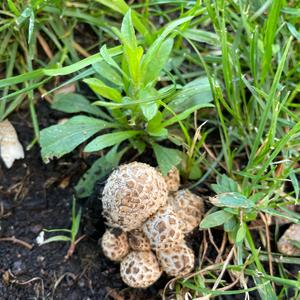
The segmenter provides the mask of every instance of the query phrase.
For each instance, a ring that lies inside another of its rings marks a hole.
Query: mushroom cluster
[[[123,281],[129,286],[136,288],[145,288],[153,284],[164,272],[171,276],[183,276],[191,272],[194,267],[195,258],[193,252],[186,244],[184,239],[185,235],[193,230],[200,223],[203,213],[203,199],[186,189],[179,190],[180,182],[179,172],[174,166],[167,175],[163,176],[158,170],[144,163],[133,162],[121,166],[110,175],[104,188],[102,198],[103,212],[108,228],[102,238],[101,244],[104,255],[114,261],[120,262],[120,271]]]

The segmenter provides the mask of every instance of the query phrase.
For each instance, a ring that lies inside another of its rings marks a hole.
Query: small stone
[[[46,258],[40,255],[38,256],[37,257],[37,262],[42,263],[45,259]]]
[[[18,260],[14,262],[12,267],[12,271],[14,275],[20,275],[25,273],[26,271],[26,265],[20,260]]]
[[[44,227],[40,224],[36,224],[31,226],[30,227],[30,231],[34,233],[35,234],[39,233],[43,228]]]

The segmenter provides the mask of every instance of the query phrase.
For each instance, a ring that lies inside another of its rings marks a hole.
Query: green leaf
[[[201,77],[192,81],[187,84],[178,92],[174,95],[168,105],[174,112],[178,113],[184,111],[189,108],[200,104],[206,104],[212,101],[213,97],[208,78],[206,77]]]
[[[151,134],[152,133],[154,133],[160,130],[161,130],[162,126],[161,127],[162,119],[162,114],[159,110],[156,115],[148,122],[147,127],[147,132]]]
[[[95,0],[98,2],[122,14],[125,14],[129,9],[129,7],[124,0]],[[141,20],[139,15],[134,11],[132,11],[132,17],[134,25],[139,32],[144,36],[148,43],[151,42],[152,38],[144,22]]]
[[[123,19],[121,27],[121,31],[123,42],[127,46],[132,49],[136,49],[137,46],[137,42],[133,25],[131,15],[131,9],[129,9],[125,15]]]
[[[300,32],[298,31],[297,30],[294,25],[290,24],[292,23],[287,23],[288,28],[292,35],[299,41],[300,41]]]
[[[226,175],[224,174],[217,176],[217,184],[213,184],[211,185],[214,192],[220,194],[220,193],[233,192],[237,192],[239,191],[238,186],[238,184],[232,179]]]
[[[62,124],[54,125],[44,129],[40,133],[40,139],[41,151],[42,159],[47,162],[54,157],[59,158],[65,154],[70,152],[83,142],[102,129],[112,127],[113,125],[107,122],[93,118],[85,116],[75,116],[66,122]]]
[[[235,229],[237,225],[237,223],[236,218],[231,218],[225,222],[224,225],[224,231],[229,232],[233,232]]]
[[[28,7],[24,9],[21,14],[16,20],[16,24],[19,26],[24,22],[31,16],[32,12],[33,12],[31,7]]]
[[[82,80],[97,94],[98,94],[103,97],[116,102],[121,102],[122,97],[121,93],[117,90],[108,86],[100,80],[96,78],[89,78]]]
[[[202,175],[202,171],[200,167],[200,164],[193,164],[189,174],[189,179],[191,180],[195,180],[199,179]]]
[[[149,121],[157,114],[158,110],[157,104],[155,103],[145,103],[140,105],[142,111],[145,118]]]
[[[179,151],[175,149],[173,149],[167,148],[157,144],[152,144],[153,149],[160,169],[163,175],[166,176],[170,169],[174,166],[176,166],[181,162],[182,158]]]
[[[146,130],[150,135],[158,137],[167,137],[168,133],[168,130],[162,127],[162,113],[159,111],[158,111],[154,118],[153,118],[148,122]]]
[[[18,17],[19,15],[20,17],[20,13],[19,11],[15,5],[12,0],[7,0],[7,3],[10,10],[14,15]]]
[[[162,123],[162,127],[166,127],[171,125],[177,122],[185,119],[195,111],[200,109],[203,108],[214,107],[214,105],[210,104],[206,103],[208,104],[200,104],[192,107],[173,117],[166,121]]]
[[[142,62],[141,71],[142,81],[144,86],[145,86],[150,83],[156,82],[162,70],[166,64],[172,50],[173,46],[173,39],[169,38],[160,45],[161,46],[156,49],[156,52],[151,52],[152,58],[152,63],[150,64],[146,64],[147,60],[146,57]]]
[[[186,22],[190,21],[193,17],[185,17],[169,23],[160,35],[152,44],[147,52],[144,56],[141,63],[143,65],[141,66],[142,74],[146,74],[147,70],[149,70],[149,69],[156,59],[156,56],[162,44],[169,34],[173,32],[176,28],[177,27]],[[171,41],[169,41],[165,46],[166,50],[167,49],[171,46]]]
[[[233,215],[222,210],[219,210],[219,211],[212,213],[208,215],[202,220],[200,224],[200,228],[205,229],[219,226],[223,224],[232,218],[233,218]]]
[[[81,178],[75,187],[77,197],[82,198],[88,197],[92,194],[94,186],[96,182],[102,179],[106,176],[111,172],[113,168],[117,167],[122,156],[127,149],[126,148],[117,153],[118,145],[116,145],[107,153],[103,156],[96,160],[91,167],[85,173]]]
[[[83,209],[79,208],[78,212],[75,218],[75,219],[72,220],[72,227],[71,231],[72,239],[73,243],[76,239],[76,235],[77,236],[80,224],[82,212],[82,210]]]
[[[158,111],[158,107],[156,103],[154,102],[150,102],[146,103],[142,103],[141,102],[140,107],[145,118],[149,121],[153,118],[154,118]],[[158,92],[155,88],[151,87],[147,87],[145,88],[140,90],[138,94],[139,99],[145,100],[146,99],[157,98],[159,97],[159,93]]]
[[[101,116],[102,112],[101,111],[98,107],[91,105],[91,103],[83,96],[79,94],[73,93],[69,93],[67,94],[63,93],[59,93],[54,96],[54,101],[51,106],[51,108],[68,113],[73,113],[84,112],[92,114],[97,116]]]
[[[219,38],[217,34],[210,31],[203,30],[194,28],[189,28],[184,31],[183,36],[191,40],[203,43],[207,43],[207,44],[215,46],[219,46],[220,44]]]
[[[238,244],[242,243],[244,240],[246,236],[246,226],[243,222],[239,228],[237,232],[235,243]]]
[[[123,131],[105,134],[98,137],[93,140],[84,148],[84,152],[92,152],[101,150],[107,147],[115,145],[120,143],[142,132],[140,131],[134,130],[131,130],[127,131]]]
[[[103,45],[100,50],[100,53],[105,62],[109,65],[117,70],[122,74],[125,75],[125,73],[123,71],[116,62],[115,62],[107,48],[106,45]]]
[[[248,198],[241,194],[237,192],[229,192],[225,193],[219,194],[214,197],[210,197],[209,199],[212,204],[218,207],[240,208],[250,208],[254,207],[255,203],[249,200]]]
[[[295,173],[295,171],[292,171],[289,175],[289,176],[291,180],[292,184],[295,194],[295,197],[297,201],[299,198],[299,191],[300,189],[298,179]]]
[[[123,82],[121,77],[119,73],[111,66],[105,61],[100,61],[102,62],[98,62],[92,65],[93,69],[95,70],[98,75],[117,86],[123,87]]]
[[[71,238],[63,235],[56,235],[58,236],[51,237],[43,241],[41,245],[42,245],[53,242],[58,242],[63,241],[70,242],[71,240]]]
[[[289,240],[289,243],[295,247],[300,249],[300,241],[296,240],[291,240],[293,239]]]

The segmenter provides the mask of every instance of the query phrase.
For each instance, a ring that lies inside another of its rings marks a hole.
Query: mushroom
[[[173,209],[184,225],[183,230],[182,228],[184,234],[188,233],[198,226],[201,220],[203,214],[204,208],[204,202],[202,198],[191,192],[187,189],[183,189],[178,191],[169,197],[168,204],[172,206]]]
[[[277,243],[278,251],[286,255],[295,256],[300,255],[300,248],[295,246],[293,243],[293,241],[300,243],[300,224],[292,224],[285,232],[281,237]]]
[[[162,272],[159,265],[155,255],[150,251],[132,251],[123,259],[121,263],[120,270],[121,276],[124,282],[129,286],[135,288],[145,288],[153,284],[161,276]]]
[[[106,230],[102,238],[101,243],[102,248],[104,255],[113,261],[120,261],[128,254],[129,250],[129,246],[126,233],[121,231],[114,234],[113,230]]]
[[[176,277],[179,276],[183,276],[191,272],[194,267],[195,257],[193,252],[184,242],[179,244],[171,244],[164,249],[160,249],[156,251],[157,258],[161,267],[168,275]]]
[[[167,185],[167,188],[169,192],[175,192],[179,189],[180,183],[180,176],[179,171],[174,165],[170,170],[166,176],[164,176],[165,181]]]
[[[23,147],[18,138],[18,137],[17,133],[15,129],[8,119],[4,119],[6,120],[0,122],[0,156],[2,159],[4,163],[7,168],[11,168],[15,160],[19,159],[24,158],[24,152]]]
[[[128,240],[130,248],[135,251],[150,251],[151,249],[150,243],[148,239],[145,235],[142,230],[137,229],[128,233]]]
[[[156,169],[146,164],[137,162],[133,162],[121,166],[112,173],[109,177],[103,191],[102,204],[103,202],[103,213],[106,218],[108,225],[112,227],[120,227],[125,231],[129,231],[140,228],[144,222],[160,208],[166,204],[168,195],[167,186],[163,177]]]
[[[183,224],[170,206],[166,206],[160,209],[159,209],[157,213],[146,221],[143,226],[143,231],[150,242],[152,249],[156,250],[162,248],[167,244],[173,243],[177,243],[183,241],[184,235],[183,237],[182,228]]]

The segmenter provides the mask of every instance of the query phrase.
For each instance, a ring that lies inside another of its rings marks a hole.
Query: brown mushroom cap
[[[300,242],[300,224],[292,224],[285,232],[281,237],[277,243],[278,250],[282,253],[286,255],[288,255],[295,256],[300,255],[300,248],[297,247],[292,244],[292,240],[299,242]]]
[[[175,192],[179,189],[180,183],[180,177],[179,170],[174,166],[173,166],[168,173],[164,178],[166,182],[167,186],[169,192]]]
[[[133,163],[122,165],[110,175],[104,188],[102,200],[103,206],[103,213],[106,218],[109,225],[113,227],[119,227],[126,231],[130,231],[141,227],[142,224],[162,206],[166,205],[168,191],[165,181],[161,174],[152,167],[146,164],[137,162],[133,162]]]
[[[203,215],[204,209],[204,202],[202,198],[194,194],[187,189],[176,191],[173,195],[169,196],[168,203],[173,209],[177,215],[182,221],[184,223],[183,232],[186,233],[190,232],[199,225]]]
[[[179,244],[171,244],[164,249],[160,249],[156,251],[158,261],[161,267],[168,275],[176,277],[179,276],[183,276],[187,274],[193,270],[195,261],[195,257],[193,251],[183,243]]]
[[[104,255],[113,261],[120,261],[128,254],[129,250],[129,245],[127,240],[127,236],[125,232],[121,232],[120,234],[113,234],[111,230],[106,230],[101,240],[101,244]]]
[[[130,248],[135,251],[150,251],[151,249],[150,243],[148,239],[145,235],[142,230],[136,229],[137,230],[130,231],[128,234],[128,240]]]
[[[182,228],[183,224],[170,206],[166,206],[159,209],[157,213],[146,221],[143,226],[143,231],[150,242],[152,249],[156,250],[164,247],[168,243],[180,243],[184,237],[182,232]]]
[[[161,276],[162,272],[159,265],[155,255],[150,251],[132,251],[123,259],[121,263],[120,270],[121,276],[124,282],[129,286],[135,288],[145,288],[153,284]]]

